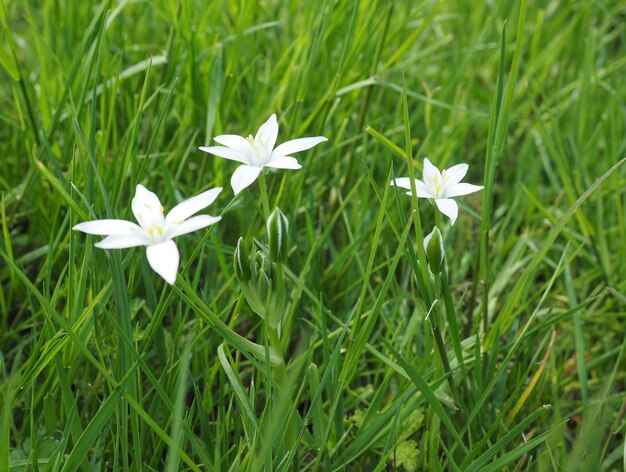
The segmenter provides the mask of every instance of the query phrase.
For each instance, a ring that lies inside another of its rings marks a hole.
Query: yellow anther
[[[260,151],[258,147],[257,146],[257,141],[251,136],[253,135],[249,135],[246,139],[250,144],[256,152],[258,158],[260,158]],[[262,132],[259,136],[259,141],[260,141],[262,134]]]
[[[154,232],[155,230],[159,232],[160,236],[161,235],[163,234],[163,230],[162,228],[157,226],[153,226],[149,231],[150,236],[154,236]]]

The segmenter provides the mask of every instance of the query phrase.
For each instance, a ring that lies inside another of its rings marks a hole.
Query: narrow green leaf
[[[457,445],[467,455],[468,451],[463,441],[437,397],[432,389],[425,380],[404,358],[386,339],[381,339],[385,345],[396,358],[411,380],[424,396],[430,406],[453,437]]]

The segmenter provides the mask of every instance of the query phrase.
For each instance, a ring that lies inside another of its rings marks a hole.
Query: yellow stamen
[[[260,152],[257,146],[257,144],[256,140],[251,136],[253,135],[249,135],[246,139],[251,145],[256,152],[257,156],[257,158],[260,158]],[[262,132],[260,136],[261,138],[262,134]]]
[[[157,226],[153,226],[149,231],[149,234],[152,236],[154,236],[154,232],[155,230],[159,232],[160,236],[161,235],[163,234],[163,230],[162,228]]]

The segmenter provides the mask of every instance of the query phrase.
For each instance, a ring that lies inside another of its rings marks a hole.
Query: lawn
[[[626,470],[626,125],[626,2],[622,0],[209,0],[0,0],[0,471],[495,471]]]

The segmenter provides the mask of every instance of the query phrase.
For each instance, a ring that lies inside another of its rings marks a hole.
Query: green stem
[[[268,329],[269,341],[270,346],[282,360],[280,364],[276,366],[276,370],[279,375],[279,384],[285,379],[283,378],[286,374],[286,370],[285,367],[284,358],[280,341],[277,328],[273,328],[268,325]]]
[[[38,131],[37,123],[35,119],[29,96],[24,81],[21,77],[19,80],[20,90],[24,98],[27,110],[27,114],[31,123],[33,135],[38,146],[40,142]]]
[[[461,343],[460,330],[457,316],[448,279],[448,275],[444,266],[442,270],[442,274],[441,278],[443,299],[445,303],[447,319],[450,330],[452,342],[457,360],[462,369],[464,369],[464,362]]]
[[[437,226],[440,230],[442,229],[441,222],[441,213],[435,203],[434,205],[434,210],[435,208],[434,214],[434,218],[435,226]]]
[[[456,387],[452,374],[449,361],[441,332],[437,323],[439,321],[436,316],[435,322],[432,325],[433,332],[436,342],[437,347],[444,370],[447,375],[447,379],[453,396],[456,400],[459,398],[457,394]],[[436,306],[434,310],[439,310]]]
[[[441,300],[441,277],[439,273],[433,274],[434,276],[434,281],[435,297],[439,300]]]
[[[261,360],[265,360],[266,351],[263,347],[245,338],[234,331],[227,325],[208,307],[191,286],[180,274],[177,279],[177,283],[174,287],[185,301],[191,305],[199,315],[221,335],[227,343],[244,352],[251,353]],[[284,365],[282,354],[276,353],[273,348],[270,348],[270,361],[272,365]]]
[[[270,213],[270,209],[269,202],[267,187],[264,175],[262,171],[259,175],[259,183],[261,199],[265,218],[266,222],[269,217]]]
[[[450,386],[452,394],[456,399],[458,397],[448,358],[447,353],[441,332],[440,325],[442,323],[442,319],[440,305],[442,301],[441,296],[441,279],[439,274],[434,274],[435,296],[437,300],[437,304],[434,308],[435,312],[433,314],[434,316],[432,320],[432,327],[440,357],[444,370],[448,376],[448,382]]]

